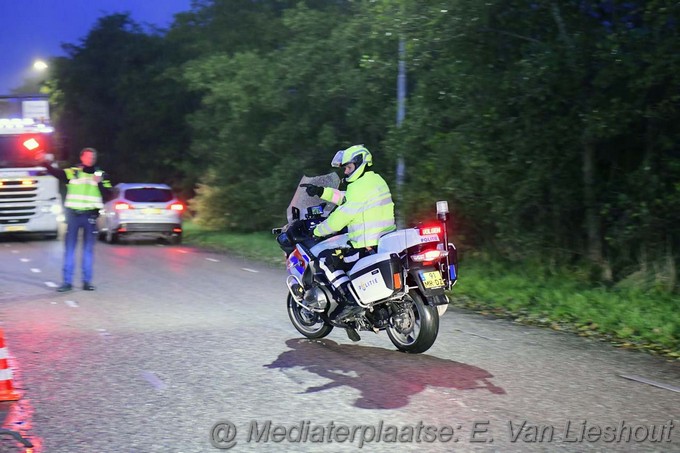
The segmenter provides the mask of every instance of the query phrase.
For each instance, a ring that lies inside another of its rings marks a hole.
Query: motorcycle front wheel
[[[434,343],[438,335],[439,317],[436,307],[427,305],[421,295],[415,290],[405,296],[403,301],[395,305],[398,309],[392,316],[386,329],[389,337],[392,342],[400,351],[410,353],[421,353],[427,351]]]
[[[306,310],[297,303],[296,303],[291,294],[288,294],[287,303],[287,311],[292,324],[301,334],[310,339],[317,339],[325,337],[333,330],[333,326],[325,322],[317,313]]]

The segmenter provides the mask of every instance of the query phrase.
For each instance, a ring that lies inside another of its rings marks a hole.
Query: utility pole
[[[397,89],[397,107],[396,126],[400,127],[405,116],[406,82],[405,44],[402,36],[399,41],[399,57],[398,66]],[[397,228],[404,228],[405,219],[402,213],[403,209],[403,188],[405,173],[405,162],[402,150],[400,151],[397,162],[396,173],[396,187],[398,208],[396,218]]]

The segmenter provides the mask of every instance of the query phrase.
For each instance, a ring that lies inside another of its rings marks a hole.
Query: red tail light
[[[114,208],[116,211],[127,210],[132,209],[132,206],[127,203],[123,202],[117,202],[116,204],[115,202]]]
[[[442,233],[442,227],[439,225],[433,225],[431,226],[426,226],[419,228],[420,235],[423,236],[429,235],[436,234],[438,235]]]
[[[181,203],[174,203],[170,205],[169,204],[168,209],[175,211],[182,212],[184,209],[184,205]]]
[[[444,251],[435,249],[433,250],[429,250],[422,252],[418,254],[412,255],[409,257],[415,262],[422,262],[426,264],[431,263],[437,260],[445,257],[448,255],[448,251]]]

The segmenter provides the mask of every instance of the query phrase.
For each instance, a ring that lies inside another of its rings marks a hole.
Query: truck
[[[47,173],[43,163],[45,154],[56,154],[54,128],[50,122],[48,97],[41,95],[23,95],[21,96],[0,96],[0,235],[20,233],[38,233],[49,239],[57,239],[60,224],[64,219],[61,193],[58,180]]]

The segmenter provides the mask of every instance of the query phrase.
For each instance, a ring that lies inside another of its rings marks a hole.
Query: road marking
[[[161,379],[152,372],[148,371],[143,371],[141,374],[143,378],[149,382],[155,389],[159,391],[164,390],[167,386]]]
[[[28,258],[20,258],[20,261],[23,262],[27,262],[32,261]]]
[[[51,304],[53,304],[53,305],[58,303],[56,301],[52,301]]]
[[[50,281],[48,281],[44,283],[47,287],[54,288],[58,287],[58,284],[54,282]]]
[[[212,258],[206,258],[206,260],[213,262],[219,262],[219,260]]]
[[[258,273],[259,271],[247,268],[242,268],[242,270],[253,273]]]
[[[41,273],[41,270],[38,268],[31,268],[31,270],[30,268],[31,272],[36,273]]]
[[[11,253],[16,254],[20,253],[19,252],[18,250],[12,250]]]
[[[671,391],[675,392],[680,393],[680,388],[672,385],[659,382],[648,379],[642,377],[630,375],[618,375],[623,378],[643,383]]]
[[[467,334],[472,336],[476,336],[490,341],[502,341],[502,339],[486,337],[486,336],[474,333],[475,332],[467,332],[460,329],[454,329],[462,333]]]
[[[64,301],[64,303],[68,306],[74,308],[78,308],[79,305],[78,304],[76,301],[68,300]]]
[[[96,329],[98,332],[100,336],[107,337],[112,335],[105,329],[103,329],[99,328],[101,329]]]

